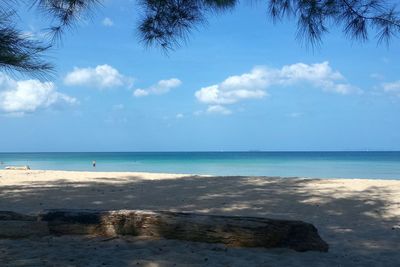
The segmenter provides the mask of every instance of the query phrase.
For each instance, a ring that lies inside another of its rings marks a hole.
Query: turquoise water
[[[181,173],[225,175],[255,175],[297,177],[348,178],[383,178],[400,179],[400,152],[149,152],[91,153],[0,153],[0,168],[12,165],[28,165],[33,169],[101,171],[135,171]],[[95,170],[91,165],[94,159],[97,164]]]

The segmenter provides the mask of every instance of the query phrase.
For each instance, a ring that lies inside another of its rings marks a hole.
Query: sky
[[[374,150],[400,150],[400,39],[393,39],[390,46],[378,45],[373,38],[364,44],[346,38],[339,29],[334,28],[324,37],[322,45],[312,50],[296,39],[296,26],[294,20],[275,25],[268,19],[264,7],[255,3],[239,5],[234,11],[208,17],[208,23],[199,27],[182,46],[167,54],[156,48],[149,48],[140,43],[136,29],[140,15],[135,1],[105,1],[103,7],[95,9],[90,16],[64,35],[61,42],[48,53],[48,57],[56,66],[56,74],[49,80],[40,80],[27,76],[0,74],[0,152],[93,151],[243,151],[252,150],[275,151]],[[21,23],[27,33],[36,38],[47,24],[33,10],[27,11],[22,8]]]

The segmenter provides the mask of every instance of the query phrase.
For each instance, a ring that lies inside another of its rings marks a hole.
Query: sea
[[[251,151],[249,152],[87,152],[5,153],[0,153],[0,169],[10,166],[28,165],[34,170],[100,171],[119,171],[152,172],[217,175],[242,175],[321,178],[352,178],[387,179],[400,179],[400,151],[346,151],[324,152],[271,152]],[[96,161],[96,167],[92,166],[92,161]]]

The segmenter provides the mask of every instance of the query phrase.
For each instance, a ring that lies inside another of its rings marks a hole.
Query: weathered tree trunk
[[[328,251],[328,245],[320,237],[316,228],[311,224],[299,221],[279,220],[251,217],[241,217],[206,215],[160,211],[156,212],[144,211],[94,211],[54,210],[41,214],[41,220],[48,222],[50,232],[57,234],[90,234],[110,236],[119,235],[147,236],[157,238],[162,238],[225,244],[229,246],[242,247],[263,247],[268,248],[285,247],[300,251],[314,250],[319,251]]]
[[[82,234],[86,235],[113,236],[122,235],[145,236],[157,239],[161,238],[224,244],[229,246],[242,247],[289,248],[298,251],[328,251],[328,245],[320,237],[316,228],[311,224],[300,221],[278,220],[262,218],[207,215],[161,211],[154,212],[150,211],[126,210],[114,211],[78,210],[48,210],[36,216],[29,216],[7,212],[0,212],[0,237],[39,235],[53,234],[60,235]],[[21,229],[21,233],[15,232],[19,225],[28,228],[31,223],[31,230],[36,229],[38,231],[29,231]],[[13,234],[8,234],[7,227],[12,227]]]

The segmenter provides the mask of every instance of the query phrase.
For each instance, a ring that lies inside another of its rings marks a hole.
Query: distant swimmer
[[[95,169],[96,165],[96,161],[93,161],[92,164],[92,165]]]

